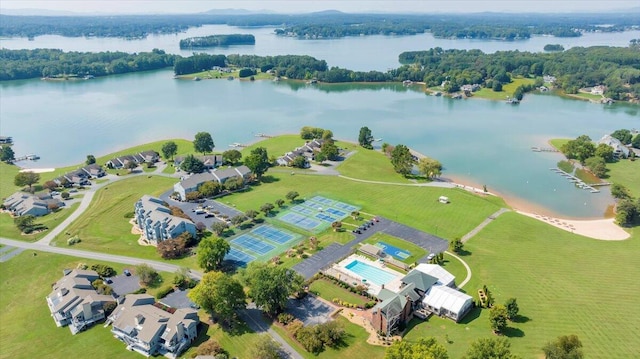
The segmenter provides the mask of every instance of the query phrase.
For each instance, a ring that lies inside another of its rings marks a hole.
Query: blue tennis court
[[[257,238],[247,234],[243,234],[236,238],[231,241],[230,243],[235,245],[239,247],[243,247],[261,255],[264,255],[276,247],[262,241]]]
[[[281,220],[285,222],[289,223],[307,230],[310,230],[320,225],[318,221],[301,215],[293,212],[289,212],[279,218]]]
[[[388,244],[384,242],[379,242],[375,245],[381,248],[382,248],[383,252],[397,259],[402,260],[407,259],[411,254],[408,252],[404,250],[398,248],[394,246]]]
[[[358,207],[340,202],[337,202],[333,204],[333,207],[339,208],[349,212],[349,213],[359,209],[359,207]]]
[[[313,210],[307,207],[300,205],[298,205],[293,207],[292,206],[291,210],[305,215],[311,215],[316,212]]]
[[[325,205],[321,203],[309,200],[306,201],[301,204],[301,205],[311,209],[315,211],[316,210],[318,210],[318,208],[322,208],[326,206]]]
[[[330,216],[323,213],[318,213],[314,216],[317,218],[327,222],[335,222],[336,220],[336,218]]]
[[[265,238],[268,240],[275,242],[279,244],[283,244],[288,242],[295,238],[295,235],[275,228],[267,225],[263,225],[252,230],[251,233]]]
[[[325,206],[329,206],[333,205],[335,201],[321,196],[316,196],[311,199],[311,200],[325,205]]]
[[[324,211],[326,212],[341,218],[345,217],[348,214],[344,212],[333,208],[328,208]]]
[[[231,248],[227,255],[226,255],[224,259],[228,261],[233,261],[238,263],[241,265],[245,265],[254,260],[256,258],[239,250],[234,248]]]

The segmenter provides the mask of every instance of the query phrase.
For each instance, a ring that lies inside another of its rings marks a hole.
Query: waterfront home
[[[223,161],[222,155],[217,155],[195,156],[196,159],[200,160],[204,164],[207,169],[213,169],[218,167],[222,165]],[[175,156],[174,159],[174,167],[180,167],[186,156]]]
[[[439,265],[421,263],[404,277],[399,291],[395,292],[384,288],[378,294],[379,303],[372,310],[371,323],[376,331],[388,334],[395,332],[400,323],[408,323],[415,316],[425,318],[430,313],[449,318],[457,322],[461,320],[473,307],[473,298],[453,288],[455,277]]]
[[[82,167],[81,170],[91,177],[98,178],[102,177],[106,175],[106,173],[102,167],[102,166],[96,164],[93,164]]]
[[[123,300],[109,317],[109,321],[112,325],[111,333],[127,345],[127,350],[135,351],[147,357],[158,355],[162,355],[172,358],[176,357],[187,348],[196,339],[199,320],[197,312],[192,309],[184,308],[175,310],[171,308],[161,309],[163,306],[157,306],[153,297],[147,294],[129,294]]]
[[[231,178],[237,177],[242,178],[245,183],[251,176],[252,172],[248,167],[243,165],[238,167],[231,167],[224,169],[220,169],[209,172],[210,171],[192,175],[183,179],[174,185],[174,192],[178,194],[179,198],[183,201],[186,200],[187,193],[197,191],[199,186],[208,181],[214,181],[223,184]]]
[[[190,220],[172,215],[171,209],[160,199],[145,194],[134,206],[134,210],[136,222],[142,233],[143,238],[147,240],[150,244],[156,245],[162,241],[175,238],[186,232],[190,233],[194,238],[196,235],[196,228],[193,222]]]
[[[609,135],[604,135],[596,144],[605,144],[613,148],[614,153],[614,157],[619,158],[624,158],[628,157],[630,152],[629,148],[624,145],[620,140]]]
[[[543,77],[543,81],[546,83],[553,83],[557,80],[555,76],[548,75],[544,75]]]
[[[594,95],[603,95],[606,91],[606,87],[602,85],[598,85],[591,88],[590,93]]]
[[[0,144],[12,144],[13,142],[12,137],[8,136],[0,136]]]
[[[99,294],[91,284],[101,277],[94,270],[87,270],[73,269],[75,270],[64,270],[64,276],[53,285],[53,290],[46,298],[47,304],[51,313],[52,318],[58,327],[68,326],[72,333],[75,334],[85,329],[98,321],[105,319],[104,304],[116,301],[112,296]]]
[[[117,169],[124,168],[128,163],[132,162],[137,164],[148,163],[153,163],[158,162],[160,158],[158,152],[152,150],[144,151],[130,155],[126,155],[117,157],[108,161],[104,164],[109,168]]]
[[[16,192],[4,200],[3,204],[6,210],[10,211],[12,215],[16,216],[31,215],[38,217],[39,216],[43,216],[51,212],[51,209],[64,206],[64,203],[56,199],[54,199],[49,195],[38,196],[33,194],[22,192]]]
[[[464,93],[471,92],[475,92],[477,91],[482,87],[478,84],[465,84],[460,87],[461,91],[466,92]]]
[[[284,154],[276,160],[277,164],[281,166],[290,166],[293,162],[295,158],[301,156],[305,157],[307,161],[315,160],[315,153],[319,152],[325,140],[319,139],[314,139],[310,141],[306,141],[304,145]],[[308,162],[307,165],[308,168]]]

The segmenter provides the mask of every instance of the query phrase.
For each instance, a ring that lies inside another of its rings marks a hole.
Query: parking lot
[[[331,313],[336,310],[336,307],[319,300],[311,295],[308,295],[301,300],[294,299],[290,299],[287,305],[287,311],[303,322],[306,325],[324,323],[329,321]]]
[[[187,296],[189,289],[185,290],[177,290],[172,293],[168,294],[166,297],[161,299],[160,302],[170,307],[178,309],[183,308],[196,308],[196,306]]]
[[[138,276],[134,275],[127,276],[123,274],[121,274],[110,278],[111,283],[107,284],[112,287],[113,293],[118,296],[122,296],[136,291],[141,288],[140,283],[139,285],[140,279]]]
[[[199,207],[208,207],[212,209],[209,211],[216,211],[223,215],[227,216],[229,219],[244,213],[234,208],[226,205],[218,201],[212,200],[205,200],[201,203],[184,202],[176,201],[168,197],[173,193],[173,189],[162,194],[160,198],[170,205],[179,207],[187,215],[191,218],[194,223],[202,222],[209,229],[213,223],[222,222],[222,220],[212,216],[208,217],[204,214],[196,214],[195,209]]]

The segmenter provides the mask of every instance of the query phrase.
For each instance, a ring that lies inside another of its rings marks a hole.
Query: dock
[[[255,135],[255,137],[270,138],[274,137],[263,133],[259,133]]]
[[[551,171],[553,171],[566,178],[577,187],[581,189],[587,190],[591,193],[598,193],[601,191],[594,187],[599,186],[611,185],[608,183],[602,183],[589,185],[584,182],[578,178],[556,167],[554,168],[550,168]]]
[[[553,152],[557,153],[560,152],[560,151],[554,148],[548,147],[537,147],[535,146],[530,148],[534,152]]]
[[[40,156],[39,156],[35,154],[27,154],[29,155],[20,156],[16,156],[14,160],[14,162],[29,160],[34,161],[40,159]]]
[[[229,147],[238,148],[239,148],[247,147],[247,145],[239,143],[232,143],[234,144],[230,144]]]

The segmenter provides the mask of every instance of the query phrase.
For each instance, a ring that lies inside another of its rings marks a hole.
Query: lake
[[[545,146],[548,139],[586,134],[596,139],[619,128],[640,128],[639,107],[629,105],[606,106],[544,94],[527,95],[519,106],[479,99],[459,100],[425,95],[418,86],[409,88],[396,84],[375,85],[342,84],[313,86],[295,82],[205,80],[200,82],[172,79],[171,69],[101,78],[89,81],[50,82],[37,80],[6,82],[0,84],[0,111],[2,135],[14,136],[16,154],[36,153],[42,156],[41,162],[20,164],[42,167],[54,167],[82,162],[88,154],[101,155],[136,144],[167,138],[192,138],[197,131],[211,131],[218,150],[223,151],[234,142],[246,143],[254,140],[257,133],[275,134],[296,132],[305,125],[332,129],[337,138],[356,140],[360,126],[368,126],[375,137],[392,144],[404,144],[426,155],[439,159],[445,166],[444,176],[478,186],[487,185],[488,189],[515,200],[515,204],[525,201],[550,214],[578,218],[600,218],[612,200],[606,190],[595,195],[577,188],[550,170],[562,156],[557,154],[531,152],[530,146]]]
[[[435,47],[446,49],[479,49],[488,53],[499,51],[514,50],[540,52],[546,44],[560,44],[567,48],[581,46],[628,46],[630,40],[640,38],[640,30],[617,33],[588,33],[576,38],[560,38],[545,36],[534,36],[529,39],[516,41],[478,40],[467,39],[461,40],[434,38],[432,34],[428,33],[411,36],[374,36],[348,37],[339,39],[301,40],[295,38],[275,36],[271,27],[249,28],[240,28],[223,25],[205,25],[177,34],[151,35],[144,39],[130,40],[115,38],[72,38],[53,35],[37,36],[32,42],[25,38],[0,38],[0,47],[16,49],[54,48],[66,51],[116,51],[135,52],[150,51],[155,48],[163,49],[169,53],[189,56],[194,52],[203,52],[221,54],[288,55],[286,54],[307,55],[326,60],[329,65],[362,71],[376,70],[383,71],[399,66],[398,55],[405,51],[426,50]],[[205,49],[181,50],[179,46],[179,40],[189,37],[233,33],[253,34],[256,39],[256,45],[243,45]]]

